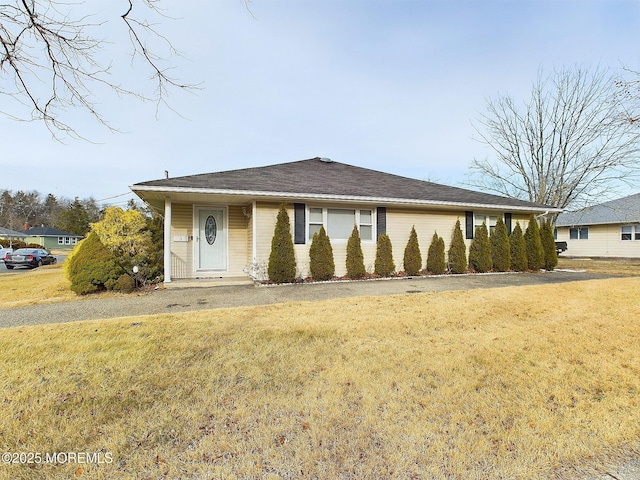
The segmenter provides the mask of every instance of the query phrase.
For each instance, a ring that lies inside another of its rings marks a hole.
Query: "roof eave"
[[[515,211],[549,213],[560,213],[563,209],[545,206],[535,206],[503,205],[487,203],[473,203],[446,201],[427,200],[386,197],[354,196],[331,194],[319,194],[292,192],[253,191],[218,189],[151,186],[147,185],[133,185],[129,187],[133,192],[149,192],[170,194],[175,193],[240,196],[289,199],[294,198],[309,200],[325,200],[334,201],[383,204],[388,203],[411,206],[423,205],[449,207],[503,209],[507,209]]]

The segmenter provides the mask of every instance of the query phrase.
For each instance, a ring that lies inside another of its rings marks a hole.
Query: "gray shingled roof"
[[[24,231],[20,231],[12,230],[2,227],[0,227],[0,235],[3,236],[20,237],[24,237],[28,236]]]
[[[138,183],[131,187],[133,191],[153,190],[165,188],[169,190],[182,189],[204,191],[214,190],[218,193],[267,192],[284,196],[323,195],[366,198],[408,200],[439,203],[449,203],[465,205],[484,205],[526,208],[537,210],[554,209],[550,207],[533,203],[400,176],[318,158],[294,162],[251,168],[156,180]]]
[[[51,237],[75,237],[82,238],[82,235],[78,235],[73,233],[66,232],[50,227],[32,227],[25,231],[26,236]]]
[[[572,212],[565,212],[559,215],[556,222],[556,226],[564,226],[606,224],[640,223],[640,193],[629,196]]]

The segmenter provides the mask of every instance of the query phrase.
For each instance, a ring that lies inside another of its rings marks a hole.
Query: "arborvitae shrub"
[[[511,262],[510,268],[515,271],[525,271],[527,268],[527,257],[526,246],[524,238],[519,222],[515,222],[517,223],[510,236],[510,242]]]
[[[461,274],[466,272],[467,266],[466,246],[463,237],[459,219],[458,219],[454,228],[451,242],[448,253],[448,261],[452,273],[457,274]]]
[[[540,236],[540,229],[533,213],[530,217],[528,226],[525,232],[524,236],[526,248],[528,269],[535,271],[540,270],[544,265],[545,261],[543,248]]]
[[[76,246],[65,262],[65,273],[71,284],[70,289],[80,295],[106,290],[111,290],[115,287],[120,276],[125,273],[117,262],[115,257],[101,242],[97,234],[91,233]]]
[[[480,226],[476,227],[474,238],[471,243],[469,253],[469,267],[475,271],[475,272],[482,273],[489,271],[492,267],[491,248],[486,224],[484,223]]]
[[[429,247],[426,267],[428,272],[433,274],[440,275],[446,271],[445,252],[445,244],[443,239],[437,235],[436,231],[432,237],[432,241]]]
[[[552,271],[557,266],[558,260],[553,231],[551,224],[548,220],[544,222],[540,231],[541,241],[544,253],[544,268],[548,271]]]
[[[390,239],[387,234],[381,234],[378,238],[374,271],[377,275],[384,276],[388,276],[395,272],[395,265],[393,261],[392,247]]]
[[[404,258],[403,260],[405,273],[408,275],[418,275],[422,266],[422,261],[417,234],[415,230],[415,226],[413,226],[410,235],[409,239],[404,252]]]
[[[491,248],[491,254],[494,271],[505,272],[510,269],[510,246],[508,232],[505,224],[501,217],[499,217],[494,230],[491,234],[490,238]]]
[[[358,229],[355,224],[347,244],[346,261],[347,276],[353,279],[358,279],[364,277],[366,273],[364,262],[364,258],[361,246],[361,241]]]
[[[285,283],[295,281],[296,265],[293,243],[290,228],[290,221],[285,207],[283,204],[278,213],[274,233],[272,240],[271,249],[268,266],[268,275],[271,280],[276,283]]]
[[[332,278],[335,272],[335,267],[332,248],[329,237],[327,235],[324,227],[321,227],[319,232],[314,233],[309,251],[310,259],[310,269],[311,275],[314,280],[324,281]]]

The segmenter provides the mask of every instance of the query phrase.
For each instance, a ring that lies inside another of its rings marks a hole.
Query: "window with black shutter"
[[[305,244],[306,214],[306,205],[303,203],[294,203],[294,244]]]

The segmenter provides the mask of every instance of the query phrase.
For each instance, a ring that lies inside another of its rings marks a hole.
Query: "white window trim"
[[[371,226],[372,238],[370,239],[363,239],[361,236],[361,242],[367,244],[372,244],[376,243],[376,208],[368,206],[356,206],[354,207],[307,205],[306,214],[305,236],[306,240],[310,243],[312,239],[309,234],[310,230],[310,225],[319,225],[319,223],[311,221],[311,209],[322,209],[323,220],[322,225],[328,234],[328,209],[343,210],[355,210],[355,220],[359,233],[362,225]],[[361,210],[366,210],[371,212],[371,223],[361,223],[360,215]],[[348,242],[348,238],[344,239],[335,239],[330,237],[331,243],[341,244],[345,244]]]
[[[502,216],[504,222],[504,214],[500,214],[496,212],[488,212],[480,211],[478,212],[474,211],[473,214],[474,227],[473,232],[474,230],[474,237],[476,228],[482,225],[483,221],[478,222],[476,217],[481,216],[485,218],[484,222],[486,225],[488,233],[491,234],[491,228],[495,228],[498,219]],[[495,222],[491,223],[491,217],[495,217]]]
[[[640,228],[640,224],[627,224],[625,225],[621,225],[620,230],[620,241],[624,242],[633,241],[640,241]],[[631,237],[630,239],[623,239],[622,236],[624,232],[623,233],[623,228],[625,228],[626,227],[631,229],[630,233]]]
[[[580,240],[589,240],[589,226],[572,226],[574,227],[569,227],[569,240],[575,241]],[[578,233],[578,237],[576,238],[571,238],[571,231],[572,229],[576,229]],[[586,237],[585,239],[582,235],[582,229],[586,229]]]

